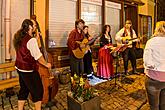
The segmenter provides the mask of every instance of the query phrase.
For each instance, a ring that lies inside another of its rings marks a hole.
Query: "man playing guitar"
[[[138,73],[136,71],[136,56],[132,43],[138,41],[137,36],[135,32],[132,28],[132,24],[131,20],[127,20],[125,26],[116,34],[115,39],[117,41],[117,45],[126,45],[127,47],[122,53],[124,64],[124,70],[125,74],[128,74],[128,63],[129,59],[131,61],[132,69],[132,73],[134,74]]]
[[[84,20],[80,19],[79,19],[75,21],[75,29],[73,29],[70,33],[68,38],[67,45],[69,50],[70,62],[71,75],[73,76],[76,73],[79,77],[83,72],[84,74],[84,69],[83,58],[76,58],[73,52],[73,50],[78,49],[76,48],[80,48],[80,49],[84,47],[85,47],[85,43],[84,46],[82,43],[81,45],[77,42],[80,41],[80,42],[83,41],[84,37],[83,32],[83,27],[85,23]]]

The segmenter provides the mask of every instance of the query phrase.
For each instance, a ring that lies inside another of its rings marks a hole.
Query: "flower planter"
[[[72,96],[67,95],[68,110],[100,110],[100,105],[101,101],[100,103],[100,98],[97,96],[93,98],[88,101],[82,102],[82,103],[78,101],[71,97]]]

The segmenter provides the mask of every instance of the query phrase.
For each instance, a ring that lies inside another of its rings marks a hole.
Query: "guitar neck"
[[[122,39],[122,43],[125,44],[132,44],[133,40],[137,39],[139,38],[132,38],[129,36],[124,37]]]
[[[86,44],[89,45],[93,43],[100,35],[95,36],[92,40],[91,40]]]
[[[132,39],[128,39],[128,41],[131,41],[137,39],[139,38],[130,38]]]
[[[93,44],[92,43],[96,40],[94,38],[88,42],[87,45]]]

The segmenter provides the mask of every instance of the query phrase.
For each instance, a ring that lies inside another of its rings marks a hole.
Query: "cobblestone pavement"
[[[96,85],[95,88],[99,91],[99,95],[101,99],[101,109],[104,110],[149,110],[148,104],[146,104],[146,97],[144,85],[144,77],[146,77],[142,74],[140,75],[131,75],[127,76],[124,78],[120,78],[120,80],[117,79],[117,84],[118,85],[114,86],[115,82],[115,79]],[[69,84],[65,85],[60,85],[59,91],[56,97],[55,96],[56,104],[56,105],[51,107],[52,110],[67,110],[67,93],[70,89],[69,90],[70,86]],[[11,108],[11,106],[8,98],[3,97],[4,105],[5,110],[10,110]],[[13,106],[14,110],[17,110],[17,99],[16,95],[15,95],[11,97],[11,102]],[[28,103],[26,103],[26,105],[25,109],[28,110],[30,109],[28,105]],[[49,108],[44,108],[45,110],[49,110]],[[1,105],[2,103],[2,97],[0,103]],[[29,105],[32,106],[33,109],[33,105]],[[0,110],[2,109],[1,107]],[[119,87],[120,86],[122,87]]]
[[[121,80],[117,80],[117,84],[115,87],[115,82],[114,80],[105,82],[94,87],[96,88],[100,91],[101,103],[102,101],[101,106],[102,110],[140,110],[149,110],[148,106],[144,107],[142,106],[146,104],[146,95],[144,85],[144,75],[142,74],[140,75],[134,75],[126,76],[125,78],[121,78]]]
[[[116,80],[117,85],[115,86],[114,87],[115,82],[115,78],[112,80],[108,81],[98,84],[95,86],[93,87],[96,88],[98,90],[101,101],[101,110],[149,110],[149,106],[146,99],[146,94],[144,86],[144,82],[145,76],[144,74],[139,74],[141,75],[132,75],[122,76],[120,75]],[[44,107],[43,110],[67,110],[67,93],[70,89],[70,84],[68,84],[64,85],[60,84],[58,93],[55,99],[56,104],[50,108],[48,108]],[[5,97],[5,95],[1,94],[2,97],[0,99],[0,110],[2,110],[2,101],[4,104],[4,109],[7,110],[11,110],[13,106],[13,110],[17,110],[17,95],[11,96],[11,105],[9,99],[10,98]],[[29,106],[27,102],[25,105],[25,110],[33,110],[34,106],[30,101],[30,105]],[[18,91],[18,88],[15,88],[15,91]]]

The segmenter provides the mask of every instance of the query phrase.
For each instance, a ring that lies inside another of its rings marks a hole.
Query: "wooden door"
[[[133,29],[134,29],[137,35],[138,31],[138,7],[137,6],[125,5],[124,7],[124,11],[125,15],[124,13],[125,17],[124,17],[126,22],[126,20],[131,20],[133,25]]]

